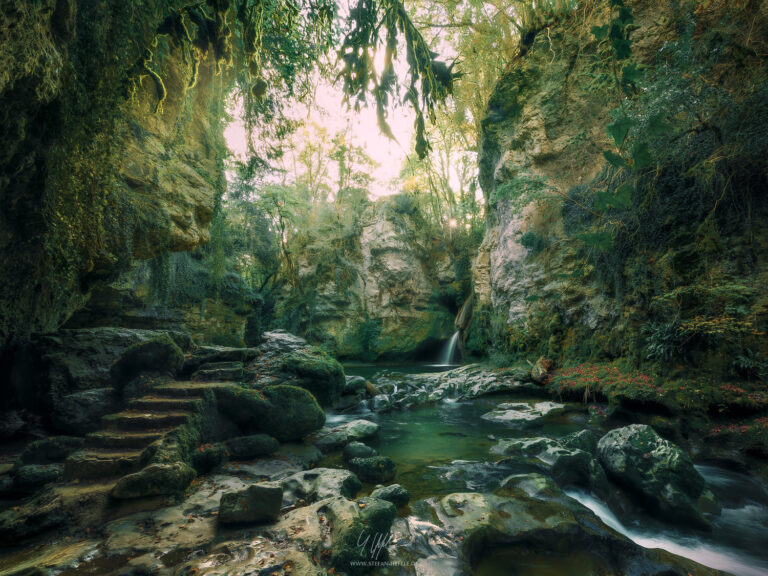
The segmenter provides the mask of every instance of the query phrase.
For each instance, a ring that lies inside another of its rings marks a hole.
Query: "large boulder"
[[[694,525],[705,528],[710,527],[706,514],[719,514],[720,506],[713,494],[707,487],[704,479],[695,468],[689,456],[674,444],[660,437],[652,427],[646,425],[635,424],[613,430],[601,438],[598,444],[598,454],[600,462],[609,476],[622,485],[638,494],[650,512],[672,522]]]
[[[383,456],[374,456],[370,457],[349,459],[348,466],[362,481],[376,484],[391,481],[394,477],[396,473],[396,465],[389,457]]]
[[[111,491],[112,497],[118,499],[131,499],[152,496],[176,494],[186,489],[196,475],[195,470],[184,462],[174,462],[172,463],[161,463],[151,464],[138,472],[125,476],[118,481]]]
[[[256,389],[239,386],[230,386],[216,390],[220,410],[245,431],[262,432],[270,435],[281,441],[297,440],[322,427],[325,421],[325,415],[315,399],[308,391],[300,387],[285,385],[276,385]]]
[[[161,334],[150,339],[136,344],[125,350],[110,368],[110,377],[116,388],[120,389],[126,384],[141,374],[166,374],[174,377],[184,364],[184,353],[168,334]]]
[[[322,406],[330,406],[337,402],[346,385],[345,375],[340,363],[321,350],[313,347],[301,349],[287,354],[282,358],[281,370],[295,377],[293,383],[309,390],[317,399]]]
[[[400,508],[407,505],[410,499],[410,492],[399,484],[393,484],[388,486],[375,489],[371,494],[371,497],[388,501]]]
[[[218,518],[220,522],[226,524],[251,523],[261,523],[275,521],[279,516],[282,505],[283,495],[283,488],[277,483],[259,483],[242,490],[223,494],[221,499]]]
[[[558,484],[563,487],[576,486],[590,490],[601,496],[606,496],[609,491],[607,480],[605,473],[593,454],[584,450],[570,447],[554,439],[542,437],[500,440],[492,449],[493,452],[509,457],[520,463],[526,464],[535,469],[549,472]]]

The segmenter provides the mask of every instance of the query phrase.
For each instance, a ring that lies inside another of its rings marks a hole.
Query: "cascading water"
[[[459,331],[456,331],[448,342],[443,350],[439,364],[442,365],[451,365],[455,356],[456,351],[458,344],[459,335]]]

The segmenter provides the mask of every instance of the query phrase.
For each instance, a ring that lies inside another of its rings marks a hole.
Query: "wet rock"
[[[382,499],[392,503],[398,508],[400,508],[407,505],[411,496],[409,491],[398,484],[393,484],[388,486],[375,489],[371,494],[372,498]]]
[[[312,432],[321,428],[325,421],[325,415],[315,399],[307,390],[296,386],[279,385],[275,386],[267,386],[259,390],[237,386],[230,386],[216,391],[220,410],[245,431],[263,432],[283,441],[300,439]]]
[[[559,485],[564,487],[575,486],[590,490],[602,496],[608,495],[609,490],[606,476],[604,471],[593,455],[577,448],[569,448],[554,439],[540,437],[509,440],[501,440],[491,451],[512,457],[519,461],[530,465],[543,471],[548,471]]]
[[[460,556],[471,564],[499,546],[521,546],[521,550],[536,551],[551,555],[551,550],[578,549],[587,550],[597,566],[606,573],[656,575],[686,573],[715,573],[684,559],[643,548],[606,526],[588,509],[572,498],[568,497],[552,480],[539,474],[523,474],[507,478],[500,489],[493,494],[463,493],[446,495],[436,503],[435,512],[440,523],[449,533],[458,547]]]
[[[336,496],[343,496],[347,498],[354,498],[363,486],[355,474],[347,470],[324,468],[318,468],[300,472],[279,480],[279,482],[283,489],[283,505],[293,505],[300,500],[310,503]]]
[[[115,386],[119,391],[126,384],[141,374],[167,374],[174,377],[184,364],[184,355],[182,351],[170,336],[166,334],[162,334],[133,345],[122,352],[117,360],[110,369],[110,377]]]
[[[379,424],[363,419],[356,419],[344,425],[344,426],[348,439],[353,440],[361,440],[373,437],[379,432]]]
[[[314,444],[324,453],[328,453],[341,448],[350,442],[369,438],[374,436],[378,433],[379,425],[373,422],[361,419],[359,419],[331,428],[327,428],[320,431],[314,436]]]
[[[220,522],[226,524],[249,523],[261,523],[275,521],[279,516],[283,498],[283,488],[277,483],[261,483],[250,486],[242,491],[224,493],[221,499],[218,518]]]
[[[679,447],[662,438],[648,425],[633,424],[629,426],[613,430],[601,438],[598,444],[598,453],[600,462],[609,476],[624,486],[639,494],[650,511],[672,522],[693,524],[706,529],[710,524],[705,514],[718,514],[721,508],[719,504],[688,456]]]
[[[53,423],[57,430],[71,434],[84,435],[100,428],[102,417],[107,414],[114,412],[117,408],[116,399],[112,388],[98,388],[65,395],[55,402],[52,418]]]
[[[32,464],[41,464],[51,462],[59,462],[63,460],[72,453],[82,448],[85,442],[84,438],[72,436],[51,436],[34,441],[27,446],[17,459],[16,466]]]
[[[396,465],[389,457],[383,456],[372,456],[374,457],[358,458],[351,459],[348,463],[349,468],[364,482],[375,483],[384,483],[392,480],[396,473]]]
[[[506,423],[523,423],[538,420],[550,414],[561,412],[567,407],[563,404],[546,401],[533,403],[504,403],[497,406],[497,408],[481,416],[484,419],[497,422]]]
[[[15,470],[13,481],[13,486],[17,491],[31,493],[36,491],[45,485],[59,480],[63,473],[64,468],[62,464],[31,464],[22,466]]]
[[[359,574],[370,570],[369,566],[361,566],[356,563],[387,560],[386,539],[397,513],[394,505],[385,501],[366,497],[355,502],[341,497],[333,497],[285,514],[271,531],[277,539],[284,538],[306,552],[310,558],[316,557],[325,570],[332,568],[338,573]],[[334,546],[328,547],[327,542],[332,542]],[[381,549],[382,538],[384,545]]]
[[[253,458],[267,456],[275,453],[280,447],[279,442],[274,438],[265,434],[255,434],[231,439],[226,441],[224,445],[232,460],[247,460]]]
[[[112,498],[123,499],[129,499],[160,495],[170,495],[183,491],[192,481],[196,475],[194,469],[182,462],[176,462],[165,464],[151,464],[138,472],[125,476],[118,481],[111,491]]]
[[[343,458],[345,463],[354,458],[365,458],[377,455],[376,450],[360,442],[351,442],[345,446],[343,452]]]
[[[582,450],[596,457],[597,455],[598,438],[596,434],[590,430],[583,430],[566,435],[560,440],[560,444],[566,448]]]
[[[392,407],[392,402],[388,394],[380,394],[371,399],[371,407],[372,411],[377,412],[386,412],[391,411]]]

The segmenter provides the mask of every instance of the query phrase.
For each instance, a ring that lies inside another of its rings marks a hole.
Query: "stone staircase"
[[[122,476],[139,471],[144,463],[142,457],[146,448],[186,423],[203,406],[202,397],[208,391],[231,383],[179,381],[156,386],[150,394],[131,400],[124,411],[103,416],[103,428],[86,436],[86,448],[70,455],[64,463],[64,480],[76,483],[91,481],[116,483]]]

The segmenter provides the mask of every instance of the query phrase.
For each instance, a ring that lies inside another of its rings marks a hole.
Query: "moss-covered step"
[[[174,397],[178,398],[193,397],[198,398],[202,397],[208,392],[214,392],[218,389],[227,388],[235,385],[228,382],[174,382],[176,383],[164,384],[153,388],[153,396]]]
[[[103,423],[106,429],[111,430],[138,431],[136,430],[156,430],[164,428],[179,426],[186,423],[193,413],[186,411],[182,411],[155,413],[136,410],[124,410],[126,411],[108,415],[103,417]]]
[[[164,412],[195,411],[201,407],[202,402],[199,398],[191,397],[180,398],[174,397],[160,397],[152,395],[131,400],[128,405],[128,409],[135,410],[153,412]]]
[[[130,449],[119,450],[99,449],[90,449],[76,452],[68,457],[64,466],[64,478],[69,480],[80,479],[90,479],[120,476],[134,472],[139,468],[142,450]]]
[[[88,434],[86,438],[86,446],[90,448],[119,449],[134,449],[145,448],[150,444],[160,439],[168,432],[173,429],[169,428],[164,430],[135,432],[115,431],[102,430]]]

